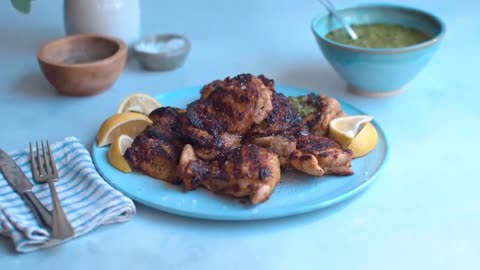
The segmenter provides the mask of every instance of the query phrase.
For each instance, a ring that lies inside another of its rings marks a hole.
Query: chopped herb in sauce
[[[306,96],[302,97],[289,97],[290,100],[295,107],[298,111],[302,117],[304,117],[310,113],[315,111],[315,107],[311,106],[309,106],[306,102]]]
[[[359,39],[353,40],[348,36],[346,31],[342,28],[331,31],[325,36],[330,40],[348,45],[369,48],[396,48],[414,45],[429,40],[431,36],[417,29],[405,27],[406,26],[376,23],[377,24],[368,24],[352,25],[353,30],[357,33]]]

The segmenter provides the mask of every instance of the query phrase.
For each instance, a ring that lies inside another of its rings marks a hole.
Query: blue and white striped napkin
[[[63,207],[68,219],[74,228],[75,234],[72,238],[83,235],[101,225],[117,223],[129,221],[135,213],[135,206],[132,200],[110,186],[98,173],[95,168],[88,150],[74,137],[68,137],[51,145],[57,165],[60,177],[56,184],[56,188]],[[18,194],[13,191],[0,172],[0,234],[7,236],[13,241],[15,248],[18,252],[30,252],[40,248],[56,245],[64,241],[51,239],[49,232],[38,224],[31,211]],[[24,150],[9,153],[29,179],[33,179],[30,164],[29,150]],[[38,184],[31,180],[34,185],[32,191],[49,210],[53,209],[48,184]]]

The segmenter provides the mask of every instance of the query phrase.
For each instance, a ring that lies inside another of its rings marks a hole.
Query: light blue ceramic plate
[[[172,185],[135,172],[126,174],[117,170],[110,165],[107,159],[108,147],[98,148],[95,142],[92,151],[93,159],[98,170],[106,181],[129,197],[138,202],[156,209],[178,215],[198,218],[218,220],[254,220],[281,217],[304,213],[333,205],[354,195],[366,188],[376,177],[384,165],[388,150],[384,132],[375,121],[373,123],[379,132],[379,142],[375,149],[367,155],[361,158],[353,160],[352,165],[355,174],[347,177],[333,176],[326,176],[319,178],[296,172],[283,173],[281,181],[268,201],[255,206],[250,205],[237,199],[215,194],[201,188],[194,191],[184,192],[181,187]],[[185,107],[189,102],[199,98],[199,87],[168,92],[157,96],[158,100],[165,106]],[[277,91],[289,96],[307,95],[310,91],[284,86],[276,86]],[[365,114],[356,108],[343,102],[342,109],[349,114]]]

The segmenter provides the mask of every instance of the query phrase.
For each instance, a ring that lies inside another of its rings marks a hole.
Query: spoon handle
[[[331,2],[330,0],[319,0],[320,3],[331,13],[332,13],[343,26],[347,32],[350,37],[354,40],[356,40],[358,37],[356,33],[354,31],[350,26],[349,24],[344,21],[342,16],[341,16],[337,13],[335,8]]]

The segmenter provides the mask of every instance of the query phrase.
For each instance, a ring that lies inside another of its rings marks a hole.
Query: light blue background
[[[401,95],[382,99],[373,99],[355,96],[347,92],[345,84],[323,58],[310,30],[311,18],[324,10],[316,0],[172,1],[142,0],[142,34],[173,32],[187,35],[192,40],[192,51],[183,68],[169,72],[144,72],[134,61],[130,61],[119,79],[110,90],[94,97],[78,98],[59,96],[40,73],[35,57],[36,50],[44,41],[63,36],[62,0],[36,0],[30,15],[17,14],[7,1],[0,1],[0,149],[11,150],[27,147],[29,141],[41,138],[55,140],[74,135],[89,148],[102,121],[113,113],[121,100],[132,92],[144,92],[154,95],[168,90],[204,84],[212,80],[243,72],[263,73],[280,83],[310,89],[340,98],[373,115],[386,132],[391,148],[389,163],[372,186],[354,199],[329,209],[291,218],[254,222],[217,222],[183,218],[149,209],[138,204],[138,213],[130,223],[103,227],[85,236],[57,247],[23,255],[14,253],[9,239],[0,238],[0,269],[334,269],[480,269],[480,181],[478,160],[480,125],[478,70],[480,41],[479,4],[475,1],[430,1],[408,0],[401,3],[428,10],[443,19],[447,26],[447,33],[441,47],[426,68]],[[336,1],[341,8],[364,1]]]

